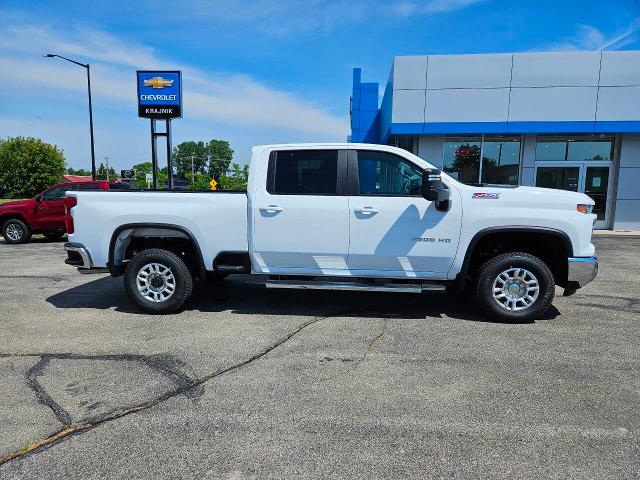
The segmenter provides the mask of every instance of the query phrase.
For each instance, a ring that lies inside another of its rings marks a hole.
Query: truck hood
[[[555,198],[561,201],[574,202],[577,204],[595,205],[595,201],[585,194],[577,192],[555,189],[544,188],[538,187],[520,186],[513,190],[534,197],[540,197],[544,199]]]
[[[15,200],[7,202],[0,204],[0,209],[5,208],[13,207],[14,208],[26,207],[30,205],[33,201],[32,199],[23,199],[19,200]]]

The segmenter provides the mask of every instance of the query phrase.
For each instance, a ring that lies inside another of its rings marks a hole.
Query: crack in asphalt
[[[332,380],[339,377],[343,376],[348,375],[354,372],[359,366],[367,357],[370,353],[375,345],[385,334],[387,330],[388,325],[389,317],[383,317],[383,322],[379,332],[372,338],[367,347],[365,351],[360,358],[356,360],[350,368],[343,372],[338,373],[334,375],[324,378],[320,380],[322,382]]]
[[[38,382],[37,377],[43,373],[45,366],[49,363],[50,358],[42,356],[39,361],[34,364],[26,373],[26,381],[28,386],[34,391],[39,402],[50,408],[58,421],[65,427],[69,426],[72,422],[70,414],[49,395],[44,387]]]
[[[70,414],[52,398],[38,380],[51,360],[80,360],[103,361],[131,361],[140,363],[144,366],[155,370],[168,379],[179,389],[191,385],[195,380],[172,366],[177,362],[167,355],[153,355],[149,356],[130,354],[119,354],[89,355],[64,352],[66,353],[29,353],[25,354],[15,353],[0,353],[0,358],[15,357],[33,357],[41,359],[29,369],[25,376],[26,382],[30,389],[34,391],[39,402],[51,409],[57,420],[65,427],[70,427],[73,422]],[[204,389],[193,388],[183,391],[186,398],[194,399],[202,395]],[[123,409],[119,408],[106,413],[101,416],[107,416]]]
[[[79,435],[103,424],[132,414],[152,408],[167,400],[194,390],[210,380],[250,364],[282,345],[306,328],[318,322],[347,312],[338,312],[328,315],[314,318],[304,323],[268,347],[243,361],[196,379],[182,376],[166,367],[159,367],[158,358],[167,360],[165,356],[115,355],[90,356],[68,353],[54,354],[46,353],[42,354],[32,353],[23,354],[0,353],[0,358],[13,357],[42,357],[27,373],[27,383],[36,393],[39,400],[51,409],[64,428],[46,438],[33,443],[13,452],[0,457],[0,467],[9,462],[54,446],[73,436]],[[78,359],[94,359],[98,358],[104,360],[135,360],[145,362],[162,371],[175,382],[181,382],[181,384],[159,396],[149,401],[124,409],[120,409],[107,413],[83,423],[73,424],[69,414],[50,397],[36,379],[51,358]],[[377,335],[370,344],[368,350],[372,348],[375,343],[382,335]],[[367,356],[367,351],[361,360]]]

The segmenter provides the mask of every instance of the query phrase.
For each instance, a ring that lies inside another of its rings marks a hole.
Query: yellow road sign
[[[212,190],[217,190],[217,182],[213,177],[210,183],[211,189]]]

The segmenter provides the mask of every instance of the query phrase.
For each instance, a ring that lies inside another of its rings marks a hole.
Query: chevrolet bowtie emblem
[[[169,87],[173,85],[174,80],[167,80],[163,78],[158,76],[159,77],[154,77],[150,79],[146,79],[143,83],[145,87],[151,87],[155,89],[161,89],[165,87]]]

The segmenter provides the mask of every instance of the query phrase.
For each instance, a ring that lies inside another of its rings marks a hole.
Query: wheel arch
[[[9,213],[0,214],[0,229],[4,224],[5,222],[9,220],[16,219],[21,221],[26,224],[29,229],[32,230],[32,227],[23,215],[19,213],[15,213],[7,212]]]
[[[469,243],[464,258],[461,270],[456,279],[459,288],[463,289],[468,281],[480,253],[479,249],[493,238],[500,237],[501,240],[507,240],[507,244],[513,245],[514,241],[530,236],[522,245],[518,245],[517,251],[539,255],[541,251],[540,244],[535,242],[544,239],[550,239],[556,248],[561,248],[561,251],[551,251],[541,259],[548,261],[556,279],[558,285],[563,286],[566,282],[567,258],[573,256],[573,247],[569,236],[563,231],[547,227],[523,226],[503,226],[501,227],[491,227],[481,230],[475,234]],[[504,253],[498,249],[493,256]]]
[[[108,269],[112,276],[118,276],[124,273],[123,262],[125,253],[132,238],[164,238],[169,237],[186,239],[193,248],[196,258],[197,275],[204,280],[206,277],[206,267],[200,246],[192,232],[183,226],[173,224],[161,223],[146,223],[131,223],[121,225],[114,230],[110,239],[107,265]],[[132,232],[133,235],[122,237],[128,232]],[[134,233],[139,230],[140,236]],[[168,235],[163,235],[163,233],[171,233]]]

